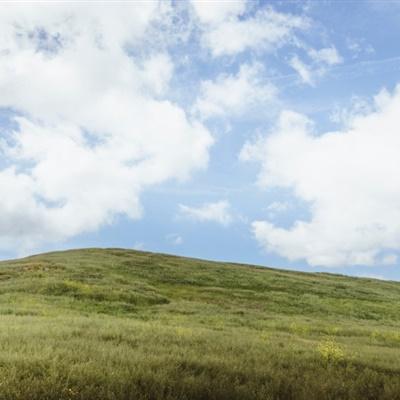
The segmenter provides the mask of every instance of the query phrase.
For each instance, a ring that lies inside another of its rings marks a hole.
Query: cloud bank
[[[134,57],[132,49],[138,50],[146,44],[146,30],[150,29],[155,16],[161,12],[156,3],[148,2],[125,5],[91,7],[78,4],[61,5],[22,6],[2,5],[0,12],[0,107],[14,111],[13,127],[2,128],[0,151],[2,162],[0,172],[0,247],[28,248],[42,241],[59,240],[92,230],[111,222],[116,215],[123,214],[133,219],[141,216],[140,194],[147,186],[173,179],[186,180],[192,171],[207,166],[209,148],[214,141],[207,129],[198,121],[189,118],[183,109],[163,97],[174,69],[173,62],[162,49],[155,49]]]
[[[297,198],[309,205],[310,220],[296,220],[290,228],[279,227],[269,220],[257,220],[252,223],[253,234],[263,248],[292,260],[306,260],[310,265],[319,266],[370,265],[396,263],[396,253],[400,248],[400,159],[398,155],[400,147],[400,86],[392,93],[383,90],[374,99],[373,109],[368,113],[352,114],[343,130],[318,134],[315,130],[312,122],[306,116],[289,111],[282,112],[276,127],[272,133],[253,142],[248,142],[242,150],[241,159],[259,162],[261,167],[258,179],[260,185],[267,188],[282,187],[290,189]]]

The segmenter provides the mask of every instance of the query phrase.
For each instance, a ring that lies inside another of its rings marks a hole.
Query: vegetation
[[[58,400],[75,399],[105,400],[210,399],[244,400],[251,399],[311,400],[336,399],[358,400],[400,399],[400,283],[325,274],[309,274],[233,264],[219,263],[119,249],[86,249],[46,254],[0,264],[0,399]]]

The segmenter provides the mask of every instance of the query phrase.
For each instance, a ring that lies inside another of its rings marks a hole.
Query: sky
[[[400,281],[400,1],[170,1],[134,2],[0,2],[0,259],[6,259],[47,251],[87,247],[119,247],[315,272],[319,271]]]

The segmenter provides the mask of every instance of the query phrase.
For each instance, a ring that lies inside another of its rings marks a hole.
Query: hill
[[[322,274],[309,274],[235,264],[213,262],[120,249],[84,249],[51,253],[0,263],[0,399],[54,400],[59,399],[136,399],[230,399],[290,399],[312,400],[317,399],[400,399],[400,283]]]

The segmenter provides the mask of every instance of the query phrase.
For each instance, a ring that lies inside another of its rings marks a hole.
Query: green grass
[[[137,399],[216,399],[237,400],[258,399],[303,400],[344,399],[353,400],[400,399],[400,283],[322,274],[310,274],[224,263],[219,263],[120,249],[87,249],[46,254],[0,263],[0,399],[58,400],[71,399]]]

